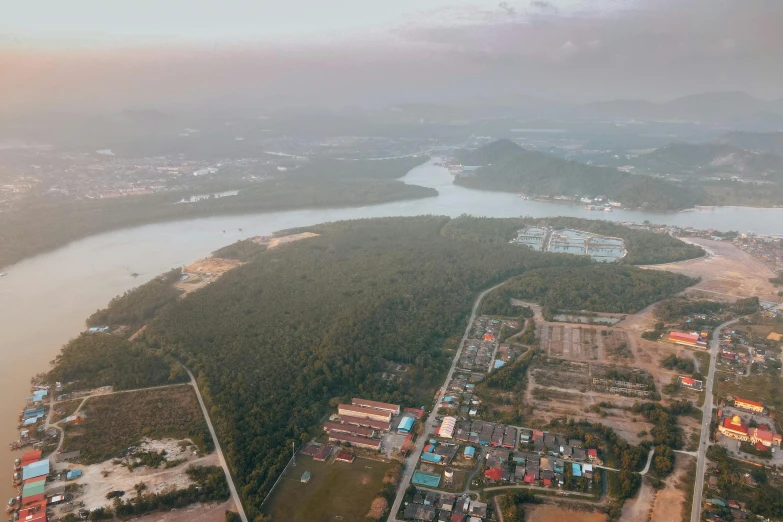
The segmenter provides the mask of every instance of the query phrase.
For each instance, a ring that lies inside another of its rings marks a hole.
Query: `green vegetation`
[[[536,350],[529,350],[515,361],[511,364],[505,366],[498,370],[493,372],[484,380],[476,386],[476,390],[479,394],[483,389],[491,389],[505,391],[515,391],[520,392],[526,387],[525,382],[527,371],[537,354]]]
[[[266,247],[258,244],[249,239],[238,241],[230,245],[221,248],[213,252],[212,255],[219,258],[230,259],[235,259],[244,262],[248,261],[253,258],[257,254],[266,250]]]
[[[95,334],[85,333],[67,343],[55,360],[53,366],[46,378],[49,383],[62,382],[66,391],[83,390],[106,386],[114,386],[115,390],[124,390],[184,382],[188,380],[187,374],[181,366],[172,359],[143,345],[132,343],[120,337],[101,333]]]
[[[62,202],[43,198],[31,199],[17,210],[0,214],[0,267],[9,265],[31,256],[63,246],[72,241],[96,234],[128,227],[161,222],[220,215],[230,215],[310,208],[322,208],[377,204],[395,201],[436,196],[437,190],[413,185],[407,185],[397,179],[403,176],[412,168],[426,161],[426,156],[372,161],[316,160],[306,166],[290,172],[286,178],[243,187],[236,196],[206,199],[188,204],[176,204],[190,193],[172,192],[119,198],[78,200]],[[211,191],[219,192],[227,187],[213,187]]]
[[[189,439],[203,452],[210,452],[215,448],[192,388],[185,385],[168,388],[116,394],[89,398],[82,410],[86,413],[86,419],[79,424],[66,426],[65,451],[81,450],[81,460],[88,464],[101,462],[117,456],[126,449],[139,443],[142,438],[159,439],[166,438]],[[162,461],[149,452],[145,457],[142,452],[143,465],[159,465]]]
[[[97,311],[87,319],[88,326],[116,325],[120,324],[129,325],[138,325],[152,318],[158,310],[176,301],[183,292],[172,285],[181,278],[181,268],[175,268],[162,275],[156,277],[150,281],[111,300],[107,308]]]
[[[659,340],[665,331],[665,323],[660,321],[655,323],[653,330],[643,332],[641,336],[644,339],[655,341]]]
[[[508,191],[550,196],[579,194],[585,196],[605,195],[630,207],[639,207],[651,210],[676,210],[692,207],[701,201],[702,195],[693,187],[650,177],[629,174],[610,168],[592,166],[563,159],[540,152],[527,150],[507,140],[502,140],[457,157],[463,164],[483,166],[474,175],[458,177],[454,183],[471,188]]]
[[[740,451],[762,458],[769,459],[773,456],[772,455],[771,450],[766,448],[763,450],[757,449],[755,445],[749,442],[744,441],[740,443]]]
[[[536,504],[540,502],[536,496],[528,491],[523,490],[497,497],[497,502],[502,514],[502,519],[506,522],[525,522],[525,517],[524,504]]]
[[[695,363],[693,359],[679,357],[673,353],[662,359],[661,366],[670,370],[674,370],[675,368],[681,372],[692,374],[695,370]]]
[[[747,507],[754,515],[776,519],[783,518],[783,484],[778,476],[769,477],[764,468],[744,464],[730,457],[726,448],[716,445],[708,447],[707,457],[716,463],[717,467],[720,471],[717,475],[717,489],[720,497],[734,499],[741,503],[745,502]],[[746,474],[752,478],[755,483],[755,487],[751,487],[745,478]]]
[[[667,263],[696,258],[706,254],[701,247],[683,242],[667,234],[629,228],[609,221],[564,217],[530,218],[476,218],[468,216],[462,216],[452,220],[441,230],[445,236],[477,242],[490,245],[509,241],[515,237],[517,231],[526,226],[541,226],[556,229],[572,228],[595,234],[620,238],[624,240],[628,254],[619,263],[638,265]]]
[[[562,310],[585,310],[595,312],[634,313],[655,302],[675,294],[696,283],[694,279],[682,275],[661,271],[647,270],[626,266],[615,266],[603,264],[591,264],[584,266],[561,268],[545,268],[529,271],[513,279],[494,292],[501,294],[502,299],[507,301],[513,298],[534,301],[547,308]]]

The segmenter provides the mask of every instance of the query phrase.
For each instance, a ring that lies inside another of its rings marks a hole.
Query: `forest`
[[[0,268],[10,265],[30,256],[60,247],[81,238],[126,227],[193,218],[311,208],[341,207],[376,204],[402,200],[437,196],[437,190],[414,185],[408,185],[398,180],[412,168],[426,161],[427,157],[409,157],[395,159],[371,161],[350,161],[320,160],[295,171],[283,178],[246,186],[236,196],[208,199],[186,204],[176,204],[184,197],[192,195],[185,191],[171,192],[116,198],[61,201],[40,197],[26,201],[17,211],[0,213]],[[214,191],[226,190],[218,186]]]
[[[604,195],[629,207],[663,211],[679,210],[692,207],[703,202],[703,195],[694,186],[667,181],[648,176],[629,174],[612,168],[593,166],[560,158],[541,152],[527,150],[508,140],[500,140],[473,151],[464,152],[456,157],[462,164],[482,167],[473,174],[456,178],[455,183],[465,187],[488,190],[497,190],[545,196],[567,195],[593,196]]]
[[[519,276],[512,279],[494,292],[499,294],[506,301],[513,298],[533,301],[546,308],[558,310],[602,312],[611,313],[635,313],[651,304],[678,293],[696,283],[694,279],[678,274],[653,270],[644,270],[629,266],[615,266],[603,264],[587,264],[587,265],[530,270]]]
[[[115,390],[125,390],[183,382],[187,382],[188,376],[181,366],[169,357],[142,344],[129,342],[121,337],[102,333],[83,333],[66,344],[53,362],[52,368],[47,374],[46,379],[48,383],[62,382],[64,391],[86,390],[104,386],[114,386]]]
[[[140,286],[112,299],[106,308],[97,311],[86,320],[87,326],[120,325],[137,326],[152,318],[159,309],[176,301],[183,292],[172,285],[181,278],[181,269],[175,268],[163,274]]]
[[[608,221],[566,217],[526,218],[476,218],[468,216],[461,216],[450,221],[443,230],[443,234],[449,237],[474,241],[487,244],[494,244],[509,241],[516,236],[516,232],[525,226],[539,226],[557,229],[571,228],[587,232],[623,239],[628,253],[619,263],[624,264],[641,265],[667,263],[702,257],[706,252],[699,246],[686,243],[667,234],[630,228]]]

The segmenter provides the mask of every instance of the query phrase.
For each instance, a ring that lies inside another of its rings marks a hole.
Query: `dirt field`
[[[207,505],[195,504],[183,509],[150,514],[134,519],[135,522],[221,522],[225,520],[225,513],[227,510],[236,511],[232,501],[228,501],[223,503]]]
[[[168,469],[160,468],[139,467],[131,471],[125,466],[115,463],[111,460],[91,465],[63,464],[56,466],[57,470],[81,469],[83,473],[82,477],[70,483],[83,485],[82,491],[75,495],[74,501],[83,501],[87,509],[110,505],[111,501],[106,499],[106,493],[115,490],[125,491],[127,495],[134,495],[134,485],[143,482],[147,487],[149,492],[159,492],[168,487],[180,489],[186,488],[191,482],[185,471],[189,465],[214,466],[219,464],[216,452],[197,459],[192,452],[181,447],[178,440],[168,439],[159,441],[146,441],[144,448],[149,451],[159,451],[165,449],[167,453],[167,461],[182,460],[181,464]],[[64,481],[55,481],[52,486],[66,485]]]
[[[595,512],[580,510],[576,510],[563,507],[545,504],[538,505],[529,505],[525,507],[526,519],[537,522],[605,522],[607,518],[606,514],[595,511]]]
[[[761,300],[778,302],[777,289],[767,280],[775,275],[770,268],[760,261],[729,243],[689,237],[688,241],[703,247],[708,251],[708,257],[682,262],[641,268],[664,270],[683,274],[693,277],[701,277],[703,281],[686,291],[689,294],[700,295],[705,298],[715,298],[733,301],[739,298],[758,296]]]
[[[651,522],[667,522],[681,519],[682,515],[682,509],[685,502],[684,493],[687,489],[682,482],[694,458],[683,454],[678,454],[676,457],[675,468],[673,472],[665,481],[665,487],[657,493],[653,504]]]
[[[218,276],[240,265],[240,261],[232,259],[228,259],[212,257],[209,257],[198,260],[185,268],[184,273],[192,274]]]
[[[597,342],[596,329],[591,327],[583,327],[551,323],[540,323],[539,328],[540,345],[548,356],[562,357],[573,360],[596,360],[600,357]]]
[[[621,520],[624,522],[648,522],[654,499],[654,490],[650,483],[649,477],[643,477],[642,485],[636,496],[626,501],[623,506]],[[680,517],[673,519],[678,521]]]
[[[292,242],[319,236],[319,234],[308,232],[296,234],[276,237],[274,236],[257,236],[250,239],[254,242],[259,245],[265,246],[270,249]]]

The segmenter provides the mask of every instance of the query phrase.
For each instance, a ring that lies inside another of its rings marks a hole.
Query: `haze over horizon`
[[[111,4],[89,0],[66,3],[44,0],[35,4],[19,3],[0,20],[0,70],[8,81],[0,83],[0,111],[161,109],[250,104],[256,107],[296,105],[338,107],[347,105],[375,107],[398,103],[461,103],[477,99],[511,100],[527,96],[574,103],[619,99],[665,100],[702,92],[741,91],[762,99],[783,99],[783,35],[778,28],[783,18],[783,2],[771,0],[603,1],[556,0],[492,1],[405,0],[393,3],[349,1],[330,6],[310,0],[293,4],[236,0],[222,3],[171,1],[161,5],[150,0]]]

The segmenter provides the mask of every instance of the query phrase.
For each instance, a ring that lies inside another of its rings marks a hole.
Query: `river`
[[[354,208],[303,210],[197,219],[149,225],[102,234],[74,242],[58,250],[31,258],[7,268],[7,276],[0,278],[0,395],[0,439],[5,443],[19,438],[15,420],[29,392],[29,380],[32,375],[46,370],[65,342],[83,330],[85,318],[113,297],[149,280],[167,269],[187,264],[226,244],[255,235],[268,235],[277,230],[345,219],[432,214],[457,216],[463,213],[494,217],[567,215],[587,218],[659,223],[769,234],[783,234],[783,209],[761,209],[730,207],[666,214],[618,210],[612,213],[586,211],[582,207],[523,200],[512,194],[472,190],[454,186],[448,170],[428,163],[414,169],[403,178],[405,182],[436,188],[439,192],[438,197]],[[10,452],[0,459],[0,469],[7,469],[10,478],[12,461],[17,455]]]

